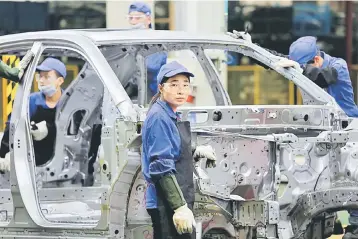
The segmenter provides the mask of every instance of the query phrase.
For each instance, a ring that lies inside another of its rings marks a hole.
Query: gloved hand
[[[292,60],[282,57],[280,57],[278,62],[275,63],[275,66],[278,66],[286,68],[288,67],[292,67],[299,71],[301,74],[303,71],[303,70],[298,63]]]
[[[250,34],[246,32],[242,31],[238,32],[240,31],[233,30],[233,33],[227,32],[228,35],[236,39],[240,39],[240,38],[251,43],[252,43],[252,39]]]
[[[180,207],[175,210],[174,211],[173,219],[174,225],[176,229],[179,234],[188,233],[192,233],[193,231],[193,226],[195,227],[196,224],[194,216],[192,212],[187,206],[187,204],[184,205]]]
[[[33,122],[31,122],[31,129],[30,131],[34,139],[34,140],[39,141],[43,140],[48,134],[48,129],[46,123],[46,121],[42,121],[36,124]]]
[[[34,56],[33,52],[30,50],[28,50],[24,57],[22,59],[19,63],[18,68],[19,70],[18,77],[21,81],[21,79],[29,63]]]
[[[11,154],[7,153],[4,158],[0,158],[0,173],[2,174],[6,172],[10,171],[10,155]]]
[[[214,149],[209,145],[203,145],[196,147],[193,157],[196,162],[203,158],[205,158],[207,159],[206,166],[208,168],[215,167],[216,165],[216,155]]]

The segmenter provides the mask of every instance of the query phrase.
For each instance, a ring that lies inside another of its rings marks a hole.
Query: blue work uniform
[[[338,74],[337,82],[328,86],[327,91],[336,101],[345,113],[350,117],[358,117],[358,108],[354,101],[354,94],[349,72],[347,64],[344,59],[340,58],[333,57],[321,51],[321,55],[324,60],[322,68],[328,67],[332,67],[336,69]]]
[[[163,193],[163,189],[160,183],[160,179],[167,174],[174,174],[181,191],[189,209],[192,210],[194,203],[194,190],[193,173],[194,169],[192,156],[190,123],[187,121],[182,122],[167,103],[158,99],[149,112],[143,128],[143,145],[142,168],[144,176],[147,182],[146,199],[146,205],[148,213],[152,219],[153,235],[155,239],[161,238],[193,239],[195,235],[195,229],[190,233],[186,233],[179,235],[174,225],[173,220],[174,210],[169,205],[167,195]]]
[[[143,140],[142,171],[147,182],[146,199],[146,208],[148,209],[157,208],[157,199],[155,186],[152,177],[159,177],[165,174],[174,172],[176,171],[175,164],[175,160],[179,158],[181,143],[179,132],[177,128],[176,123],[178,116],[167,103],[159,99],[157,101],[148,112],[146,119],[143,125],[142,136]],[[153,158],[158,158],[154,162]]]
[[[354,101],[354,95],[350,77],[346,61],[344,59],[333,57],[327,54],[320,50],[317,44],[317,38],[310,36],[305,36],[298,39],[291,44],[289,51],[289,58],[297,62],[302,66],[308,64],[313,61],[315,57],[320,55],[323,59],[323,63],[321,68],[332,67],[337,70],[337,80],[334,84],[330,84],[327,88],[327,92],[335,99],[337,103],[342,109],[349,117],[358,117],[358,109]]]
[[[158,91],[157,76],[159,72],[161,67],[165,64],[166,64],[167,58],[167,53],[165,52],[158,52],[151,55],[150,55],[146,58],[147,72],[147,77],[149,81],[149,89],[152,95],[150,96],[154,96]]]
[[[39,92],[35,92],[30,95],[29,102],[29,112],[30,122],[38,123],[42,121],[46,121],[46,125],[48,130],[48,134],[43,140],[39,141],[33,141],[35,156],[36,164],[37,166],[42,165],[49,161],[52,157],[54,153],[54,147],[56,136],[56,127],[55,123],[56,107],[50,108],[47,106],[44,93]],[[9,151],[9,120],[7,123],[1,143],[0,152],[0,157],[4,158]]]

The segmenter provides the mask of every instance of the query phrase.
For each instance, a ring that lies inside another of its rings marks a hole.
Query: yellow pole
[[[301,96],[300,90],[297,86],[296,92],[297,90],[297,103],[298,105],[302,105],[303,103],[302,94]]]
[[[289,81],[289,103],[290,105],[294,105],[294,83],[291,81]]]
[[[254,75],[253,74],[254,82],[254,105],[259,105],[260,103],[260,72],[261,72],[259,68],[257,67],[255,67],[253,71]]]

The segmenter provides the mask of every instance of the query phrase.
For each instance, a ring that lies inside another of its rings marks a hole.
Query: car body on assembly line
[[[150,98],[149,91],[150,71],[146,69],[146,56],[160,52],[171,52],[169,58],[179,57],[182,52],[190,54],[181,58],[190,67],[194,59],[202,73],[195,78],[197,92],[209,97],[206,105],[187,105],[179,110],[184,120],[190,120],[192,129],[192,143],[196,145],[209,144],[215,149],[218,163],[215,168],[205,168],[205,162],[199,162],[195,167],[196,200],[193,211],[197,222],[197,238],[325,238],[331,234],[333,228],[323,225],[333,225],[335,211],[357,207],[358,193],[358,131],[353,120],[348,118],[329,94],[293,68],[287,69],[274,65],[279,59],[258,45],[226,35],[202,35],[173,31],[95,29],[91,30],[68,30],[22,33],[0,37],[0,54],[23,56],[29,49],[35,54],[18,86],[10,121],[11,172],[1,175],[0,233],[3,238],[124,238],[143,239],[152,238],[151,221],[146,211],[144,194],[146,186],[140,169],[141,145],[141,128]],[[232,105],[220,79],[220,75],[210,57],[215,51],[223,52],[232,51],[254,58],[296,85],[300,90],[304,105]],[[53,159],[44,165],[35,167],[35,162],[28,114],[29,96],[31,92],[36,66],[47,56],[80,61],[81,69],[64,91],[56,113],[56,142]],[[87,183],[89,163],[94,168],[93,183]],[[96,154],[90,154],[94,141],[100,142]],[[277,193],[284,177],[287,181],[284,192]],[[134,92],[128,89],[129,82],[137,87]],[[95,125],[101,125],[101,131],[94,130]]]

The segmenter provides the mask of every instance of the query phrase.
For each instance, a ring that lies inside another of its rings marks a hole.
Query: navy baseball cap
[[[47,58],[38,66],[35,68],[39,71],[45,71],[45,72],[49,71],[54,70],[60,75],[64,78],[65,78],[67,74],[66,71],[66,67],[64,63],[54,58],[48,57],[50,58]]]
[[[187,75],[191,77],[195,77],[194,76],[191,72],[189,72],[187,68],[180,64],[176,61],[172,61],[172,62],[166,64],[162,66],[158,74],[157,79],[157,83],[160,84],[164,83],[163,80],[164,76],[165,77],[169,78],[179,74],[183,74]]]
[[[298,39],[294,42],[291,45],[289,49],[289,58],[297,62],[301,65],[305,64],[316,56],[319,55],[320,51],[317,45],[317,40],[315,37],[311,36],[306,36]]]
[[[129,9],[129,13],[133,12],[134,11],[141,12],[147,15],[151,15],[151,11],[150,6],[143,2],[134,2],[130,5]]]

